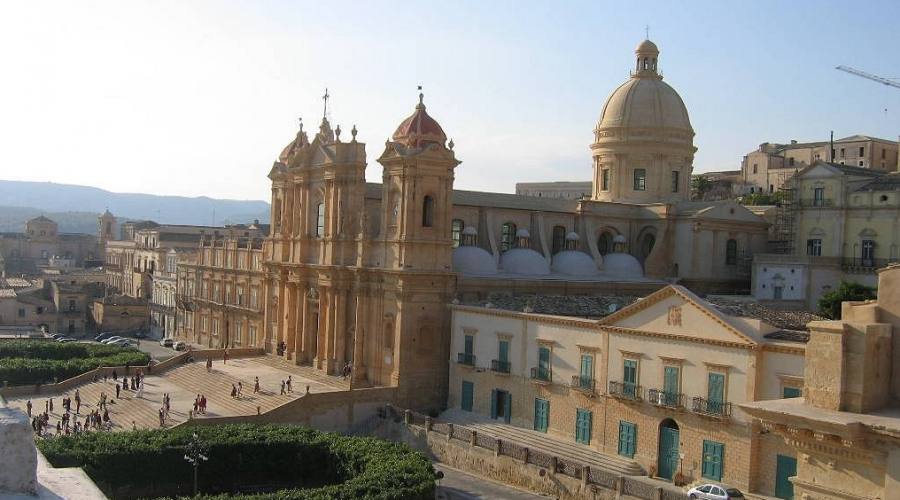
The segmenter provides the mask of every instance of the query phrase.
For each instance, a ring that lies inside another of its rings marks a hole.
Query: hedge
[[[13,385],[26,385],[65,380],[102,366],[146,365],[149,361],[149,355],[134,349],[100,344],[60,343],[38,340],[17,340],[0,343],[0,381],[6,381]]]
[[[233,498],[229,493],[252,491],[276,491],[272,493],[242,495],[246,499],[272,500],[279,499],[306,500],[355,498],[388,500],[397,499],[430,500],[434,498],[434,472],[428,458],[403,444],[365,437],[351,437],[321,432],[298,426],[240,424],[215,426],[179,427],[171,429],[108,433],[94,433],[38,441],[38,446],[54,467],[82,467],[109,497],[131,498],[188,495],[192,493],[193,469],[183,459],[185,447],[195,432],[207,447],[209,459],[199,467],[200,491],[213,496],[200,496],[205,499]]]

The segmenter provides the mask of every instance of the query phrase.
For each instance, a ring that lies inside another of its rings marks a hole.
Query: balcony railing
[[[692,401],[692,411],[695,413],[712,416],[724,418],[730,417],[732,414],[732,403],[712,400],[700,397],[694,397]]]
[[[610,381],[609,384],[609,394],[618,398],[638,401],[642,399],[642,386],[633,383]]]
[[[471,366],[475,366],[475,361],[476,359],[474,354],[468,353],[458,353],[458,357],[457,359],[458,363]]]
[[[897,261],[897,259],[881,259],[857,257],[851,257],[847,258],[843,258],[841,263],[843,270],[848,271],[865,272],[869,273],[881,268],[885,267],[889,264]]]
[[[596,380],[591,377],[587,377],[579,375],[573,375],[572,377],[571,388],[584,392],[592,394],[596,392]]]
[[[491,362],[491,369],[496,372],[503,373],[510,373],[511,367],[511,363],[508,361],[494,359]]]
[[[666,392],[662,390],[654,389],[650,389],[648,392],[648,401],[653,405],[672,408],[682,408],[684,405],[684,395],[681,393]]]
[[[553,377],[549,368],[541,367],[532,367],[531,370],[531,379],[538,381],[547,382],[551,382]]]

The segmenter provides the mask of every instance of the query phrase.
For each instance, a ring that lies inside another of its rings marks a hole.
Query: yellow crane
[[[900,88],[900,84],[892,79],[882,77],[875,75],[850,67],[842,65],[838,65],[835,69],[842,71],[864,78],[889,86],[896,88]]]

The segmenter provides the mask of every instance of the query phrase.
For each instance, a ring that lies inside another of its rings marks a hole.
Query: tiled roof
[[[589,318],[598,318],[606,316],[636,301],[639,297],[633,296],[572,296],[528,294],[515,296],[499,293],[490,293],[486,300],[466,301],[464,305],[488,306],[498,309],[521,312],[525,311],[540,314]]]
[[[704,299],[722,312],[731,316],[746,317],[760,320],[770,325],[784,330],[805,331],[808,322],[826,319],[809,311],[797,310],[782,310],[766,306],[748,297],[731,297],[716,295],[706,296]]]
[[[807,331],[787,330],[780,330],[764,335],[765,339],[805,343],[809,341],[809,334]]]
[[[2,288],[4,289],[0,289],[0,298],[15,298],[17,294],[15,290],[10,288]]]
[[[856,190],[858,191],[891,191],[900,190],[900,172],[894,172],[883,175],[876,179],[871,181]]]

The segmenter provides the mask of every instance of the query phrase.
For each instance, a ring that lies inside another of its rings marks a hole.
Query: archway
[[[659,432],[658,455],[657,473],[658,477],[669,480],[673,479],[676,472],[680,456],[680,434],[678,425],[672,418],[666,418],[659,425]]]

